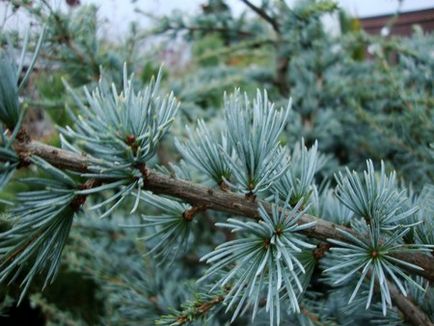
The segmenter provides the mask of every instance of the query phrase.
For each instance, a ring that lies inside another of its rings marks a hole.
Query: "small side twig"
[[[76,212],[80,210],[80,209],[84,204],[88,195],[81,194],[76,196],[73,200],[70,205],[72,209]],[[102,180],[96,179],[89,179],[79,187],[80,190],[84,190],[94,188],[99,186],[102,185]]]
[[[194,216],[199,213],[207,210],[207,205],[203,205],[199,204],[201,205],[196,205],[185,211],[184,210],[183,217],[186,221],[192,221]]]
[[[401,312],[404,315],[405,319],[413,325],[428,326],[434,326],[434,324],[424,312],[416,305],[413,302],[410,298],[405,296],[393,285],[389,282],[388,284],[391,297],[393,302]]]

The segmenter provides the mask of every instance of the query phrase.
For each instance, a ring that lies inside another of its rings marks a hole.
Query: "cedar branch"
[[[259,219],[258,206],[258,201],[253,202],[248,200],[243,196],[229,192],[225,192],[217,189],[213,189],[187,181],[178,179],[158,173],[150,169],[146,169],[146,181],[143,189],[151,191],[156,194],[169,195],[180,199],[194,206],[208,207],[207,209],[219,211],[255,219]],[[39,156],[51,164],[59,168],[81,172],[86,172],[90,161],[90,157],[61,149],[35,141],[29,141],[31,142],[15,143],[15,149],[20,157],[28,157],[32,155]],[[335,239],[345,242],[349,241],[336,229],[340,228],[360,238],[352,229],[332,223],[317,217],[308,214],[304,214],[298,223],[303,224],[309,223],[314,221],[317,223],[312,227],[302,231],[306,236],[323,241],[327,241],[327,239]],[[434,257],[421,253],[409,253],[403,252],[392,255],[397,258],[420,267],[424,270],[419,270],[407,268],[411,273],[420,275],[434,283]],[[267,211],[271,213],[271,205],[261,201],[261,203]]]
[[[206,187],[186,181],[163,175],[152,170],[145,168],[141,170],[145,177],[144,189],[160,194],[168,195],[181,199],[195,207],[201,207],[256,219],[259,219],[258,206],[258,201],[251,201],[240,195]],[[20,158],[28,158],[33,155],[37,155],[58,168],[82,172],[86,172],[90,163],[90,157],[61,149],[35,141],[16,142],[14,147]],[[332,223],[310,215],[304,214],[298,223],[303,224],[314,221],[317,223],[311,228],[302,232],[309,237],[324,241],[331,238],[343,241],[348,241],[337,231],[337,227],[344,229],[357,237],[353,230]],[[434,326],[429,319],[411,300],[404,296],[394,287],[390,286],[391,295],[395,303],[407,320],[414,325]],[[423,268],[423,270],[416,270],[408,268],[410,272],[421,275],[432,282],[434,278],[434,257],[419,253],[400,253],[393,256]],[[261,200],[261,204],[271,214],[271,205]]]

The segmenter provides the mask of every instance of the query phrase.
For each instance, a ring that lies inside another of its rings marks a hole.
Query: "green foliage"
[[[289,311],[300,313],[298,298],[304,289],[303,284],[305,280],[300,274],[306,274],[306,269],[297,256],[301,253],[303,249],[315,247],[298,236],[296,232],[313,226],[314,224],[297,225],[297,221],[302,217],[304,210],[299,210],[301,202],[291,210],[287,199],[283,204],[276,197],[270,216],[263,206],[258,210],[262,219],[258,222],[246,222],[236,219],[230,219],[225,223],[216,223],[217,226],[228,228],[243,235],[242,238],[226,242],[201,259],[213,264],[202,279],[207,279],[216,274],[222,273],[213,288],[229,288],[223,302],[227,304],[226,312],[233,308],[232,321],[253,305],[252,319],[255,318],[262,294],[266,297],[266,309],[270,315],[270,324],[273,325],[276,317],[276,324],[280,324],[280,305],[289,306]]]
[[[9,55],[4,50],[0,50],[0,68],[2,72],[2,75],[0,79],[0,119],[9,129],[13,130],[19,123],[23,116],[23,112],[19,106],[18,93],[23,87],[27,81],[34,66],[40,50],[44,36],[44,32],[41,33],[31,60],[22,78],[20,76],[24,67],[25,54],[26,54],[29,41],[29,32],[27,32],[21,53],[19,62],[17,68]]]
[[[172,122],[178,106],[173,94],[162,97],[159,93],[160,75],[141,91],[135,92],[132,79],[128,79],[127,72],[125,65],[123,90],[120,94],[113,83],[111,89],[105,80],[101,80],[97,88],[91,93],[85,88],[85,93],[90,109],[70,87],[66,85],[81,113],[77,118],[71,113],[76,125],[75,130],[69,128],[61,128],[63,145],[78,153],[80,148],[90,155],[93,165],[84,176],[98,179],[109,178],[113,180],[112,182],[101,186],[82,190],[77,194],[86,195],[117,188],[123,186],[122,190],[106,200],[95,205],[91,208],[96,209],[113,202],[113,206],[102,215],[102,217],[107,215],[135,190],[137,190],[136,200],[131,212],[136,211],[140,198],[140,192],[143,186],[144,172],[147,163],[155,154],[159,143],[166,133]],[[74,140],[78,148],[70,144],[65,138]]]
[[[20,81],[20,76],[23,72],[25,56],[29,42],[29,32],[26,33],[22,50],[20,56],[19,62],[17,67],[8,53],[0,48],[0,70],[2,73],[0,79],[0,120],[2,124],[0,127],[1,136],[0,145],[0,190],[8,182],[13,175],[16,169],[20,164],[19,158],[12,147],[12,143],[16,138],[21,128],[25,112],[25,109],[19,105],[19,92],[25,85],[34,66],[40,50],[44,36],[44,29],[40,35],[30,62],[23,76]]]
[[[219,55],[209,55],[204,57],[202,56],[206,55],[210,48],[212,49],[219,48],[223,47],[223,42],[218,35],[209,35],[200,40],[196,41],[192,49],[192,53],[194,57],[198,58],[198,63],[203,66],[211,66],[216,65],[220,62]]]
[[[6,185],[15,172],[16,169],[19,165],[19,159],[16,153],[11,147],[11,143],[6,134],[6,130],[1,127],[0,160],[1,158],[0,169],[0,188],[3,188],[4,185]]]
[[[1,120],[5,122],[8,126],[14,126],[18,121],[19,116],[18,99],[18,75],[14,66],[10,60],[2,53],[0,60],[0,68],[3,73],[0,82],[0,98],[1,102],[0,107]]]
[[[264,0],[259,7],[245,0],[247,11],[236,17],[223,0],[213,0],[203,5],[201,14],[189,15],[178,12],[156,19],[152,30],[142,34],[134,24],[129,34],[119,45],[100,37],[97,8],[84,5],[65,13],[46,2],[15,4],[46,28],[46,37],[38,37],[28,70],[21,74],[31,36],[27,33],[17,69],[10,56],[0,53],[0,186],[12,193],[15,170],[30,165],[29,176],[20,181],[30,188],[17,194],[16,205],[7,210],[0,234],[0,283],[21,286],[19,300],[29,294],[32,302],[48,315],[51,323],[64,324],[175,325],[192,324],[225,325],[231,322],[246,325],[292,324],[297,325],[405,325],[412,319],[393,306],[395,291],[417,305],[415,312],[434,318],[433,287],[426,279],[415,275],[422,269],[401,254],[423,255],[429,261],[434,246],[433,103],[432,81],[434,37],[417,30],[410,39],[366,35],[354,19],[341,15],[341,36],[325,32],[321,18],[338,10],[334,1],[305,0],[290,7],[283,2]],[[50,111],[59,126],[62,149],[87,159],[88,166],[56,168],[22,147],[33,145],[22,127],[26,107],[38,106],[59,110],[65,102],[71,121],[65,121],[59,111]],[[38,294],[32,284],[41,276],[45,288],[57,277],[66,278],[72,273],[91,280],[96,287],[90,298],[103,305],[79,318],[80,310],[63,305],[54,294]],[[162,48],[174,46],[173,38],[180,36],[192,47],[192,61],[184,68],[158,70],[162,54],[156,47],[145,53],[139,42],[151,34],[167,40]],[[171,177],[163,180],[178,181],[208,198],[217,198],[213,206],[202,205],[201,199],[183,202],[179,191],[148,182],[157,170]],[[37,74],[28,79],[39,51],[43,57]],[[128,76],[126,66],[139,73],[139,82]],[[326,220],[334,223],[324,235]],[[358,173],[368,158],[366,171]],[[373,162],[382,162],[378,172]]]
[[[18,197],[19,206],[11,211],[13,227],[0,234],[1,260],[0,265],[1,269],[0,278],[1,282],[16,280],[22,274],[26,275],[20,282],[23,287],[20,300],[22,300],[35,276],[42,271],[46,273],[44,287],[53,281],[60,265],[61,254],[70,230],[74,213],[74,195],[77,185],[67,174],[53,167],[35,156],[31,161],[53,178],[30,178],[22,181],[31,184],[45,186],[45,190],[32,191],[20,193]],[[32,262],[29,267],[28,262]]]
[[[220,185],[224,185],[225,180],[231,180],[231,170],[228,163],[222,155],[222,151],[226,153],[231,153],[232,151],[229,143],[225,134],[222,132],[219,138],[212,134],[205,124],[203,120],[199,120],[197,129],[193,132],[187,127],[187,131],[191,138],[184,144],[176,140],[176,144],[177,148],[183,157],[188,163],[197,168],[200,172],[205,174],[217,184]]]
[[[272,183],[282,175],[287,168],[287,153],[280,147],[279,136],[286,124],[291,105],[290,101],[287,108],[279,110],[268,100],[268,96],[265,90],[263,95],[258,90],[255,101],[251,104],[246,95],[242,96],[238,90],[235,93],[225,98],[225,123],[227,127],[227,136],[230,143],[230,148],[234,148],[236,155],[234,158],[230,153],[223,152],[234,176],[236,183],[234,187],[246,194],[253,195],[264,191],[270,187]]]
[[[385,172],[384,163],[381,164],[381,170],[379,180],[377,181],[372,161],[367,161],[367,170],[363,175],[364,179],[360,179],[356,172],[350,173],[348,169],[345,177],[340,174],[337,180],[338,184],[337,195],[341,202],[351,210],[359,217],[364,218],[368,224],[374,224],[380,228],[386,230],[391,230],[406,222],[404,220],[416,212],[417,208],[406,209],[405,203],[407,199],[404,195],[405,191],[398,192],[395,173],[387,176]]]

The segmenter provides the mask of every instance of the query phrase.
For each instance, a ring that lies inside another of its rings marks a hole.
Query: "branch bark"
[[[428,326],[434,326],[433,322],[429,318],[427,315],[422,312],[418,306],[414,304],[410,298],[406,297],[393,285],[389,283],[388,285],[391,297],[394,304],[395,304],[405,317],[405,319],[413,325]]]
[[[194,206],[206,207],[207,209],[219,211],[255,219],[259,219],[258,206],[260,202],[268,212],[271,212],[271,205],[263,201],[257,201],[253,202],[248,200],[243,196],[229,192],[213,189],[187,181],[173,178],[159,173],[147,168],[144,189],[151,191],[156,194],[162,194],[172,196],[180,199]],[[14,147],[18,155],[22,158],[27,158],[33,155],[39,156],[51,164],[59,168],[82,172],[86,172],[90,161],[90,157],[61,149],[35,141],[16,143]],[[332,223],[317,217],[306,214],[297,223],[304,224],[315,221],[317,223],[313,227],[302,231],[306,236],[323,241],[327,241],[327,239],[334,239],[346,242],[348,241],[336,228],[342,229],[360,238],[352,229]],[[409,272],[420,275],[434,283],[434,257],[420,253],[407,253],[403,252],[398,254],[393,254],[394,257],[420,267],[424,270],[418,270],[407,267]]]

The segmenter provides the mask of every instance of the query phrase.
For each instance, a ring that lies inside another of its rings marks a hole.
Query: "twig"
[[[402,295],[400,291],[393,285],[389,283],[388,285],[390,293],[392,300],[405,317],[405,319],[413,325],[428,326],[434,326],[433,322],[429,318],[426,314],[421,311],[419,307],[412,302],[409,298]]]
[[[198,214],[199,213],[206,211],[208,207],[205,205],[196,205],[194,206],[193,206],[189,209],[183,212],[183,218],[188,221],[192,221],[194,216]]]
[[[219,295],[205,301],[199,301],[195,303],[193,307],[192,307],[186,311],[181,312],[176,318],[176,325],[180,325],[189,324],[193,320],[204,316],[213,308],[223,302],[225,297],[223,295]]]
[[[394,303],[404,316],[405,320],[416,326],[434,326],[434,325],[427,315],[417,306],[415,305],[409,297],[403,295],[398,289],[395,285],[388,281],[386,281],[388,286],[391,298]],[[376,285],[375,290],[377,293],[380,292],[380,288],[378,279],[375,280]],[[368,271],[368,278],[372,278],[372,273]]]

